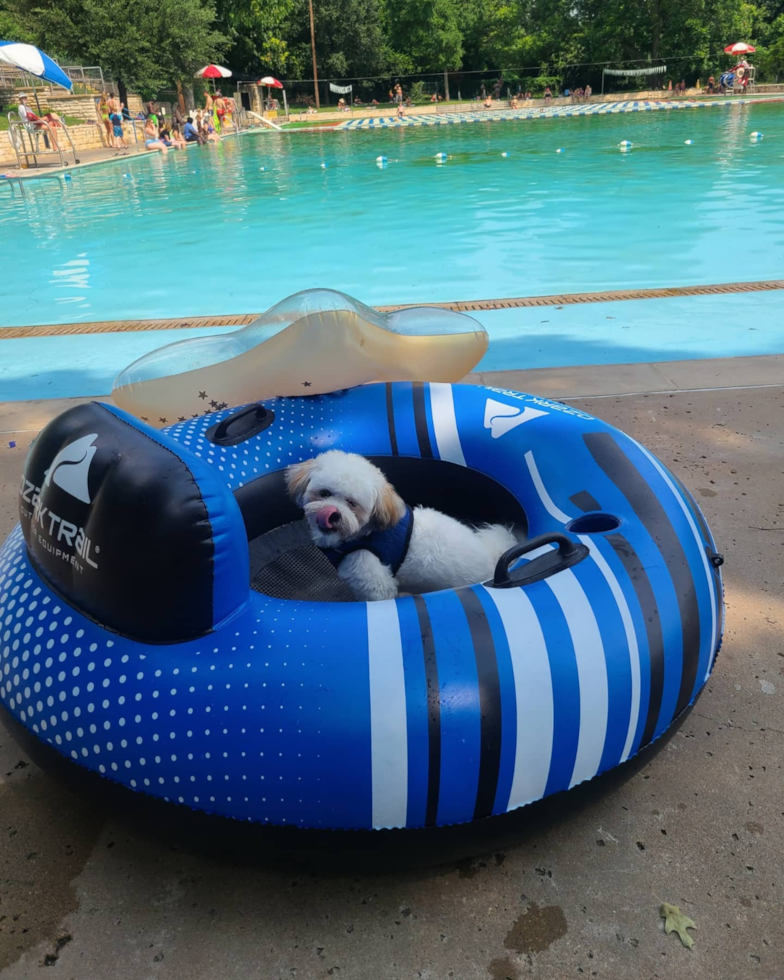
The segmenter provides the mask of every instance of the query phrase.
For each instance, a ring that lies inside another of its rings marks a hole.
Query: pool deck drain
[[[691,296],[703,296],[775,291],[784,289],[784,279],[638,289],[628,289],[581,293],[568,293],[538,296],[431,303],[419,303],[378,306],[380,312],[390,312],[413,306],[438,308],[461,312],[473,312],[538,307],[557,307],[569,305]],[[85,334],[224,327],[241,327],[249,324],[261,313],[248,313],[210,316],[82,322],[18,327],[0,326],[0,340]]]

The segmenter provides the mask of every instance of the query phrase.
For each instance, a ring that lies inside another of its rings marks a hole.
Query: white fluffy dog
[[[415,594],[471,584],[491,579],[498,558],[517,543],[511,529],[500,525],[487,525],[474,529],[439,511],[424,506],[410,510],[380,470],[362,456],[333,450],[288,468],[286,477],[289,493],[303,509],[315,544],[327,554],[341,577],[361,600],[369,601],[393,598],[400,592]]]

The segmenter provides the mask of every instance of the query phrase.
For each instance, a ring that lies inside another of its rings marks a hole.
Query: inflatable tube
[[[481,324],[466,315],[438,308],[410,308],[383,315],[340,292],[314,288],[288,297],[247,326],[231,333],[186,340],[165,346],[133,362],[116,378],[111,396],[119,406],[156,426],[202,413],[208,409],[273,397],[324,393],[375,381],[458,381],[474,368],[487,350],[488,336]]]
[[[398,383],[362,386],[340,394],[280,399],[190,419],[158,432],[113,406],[94,403],[71,408],[44,428],[31,448],[20,492],[20,522],[0,551],[0,706],[32,740],[79,771],[90,771],[117,788],[177,807],[263,825],[355,829],[443,827],[506,813],[574,786],[622,764],[662,735],[696,698],[711,672],[723,631],[722,585],[713,540],[694,499],[662,464],[634,440],[573,407],[508,390],[455,385]],[[286,600],[250,588],[256,542],[299,516],[283,489],[284,467],[333,447],[364,454],[383,467],[408,502],[431,504],[469,521],[504,520],[528,529],[529,542],[506,554],[492,583],[375,603]]]

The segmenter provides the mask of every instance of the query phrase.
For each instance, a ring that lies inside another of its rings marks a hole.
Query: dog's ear
[[[287,490],[290,496],[301,506],[310,478],[311,471],[315,461],[313,458],[290,466],[286,470],[285,477]]]
[[[382,530],[395,526],[405,515],[406,507],[405,503],[397,493],[392,485],[385,482],[377,497],[372,516],[372,520],[377,527]]]

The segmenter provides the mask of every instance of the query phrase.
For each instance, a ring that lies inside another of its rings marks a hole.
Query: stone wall
[[[65,93],[61,95],[38,96],[41,102],[42,109],[56,112],[61,116],[75,117],[87,121],[95,121],[97,117],[96,112],[97,97],[90,95],[73,95]],[[36,109],[34,103],[31,108]]]

